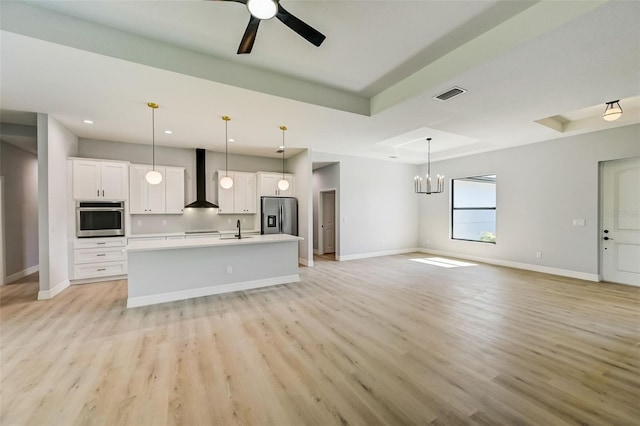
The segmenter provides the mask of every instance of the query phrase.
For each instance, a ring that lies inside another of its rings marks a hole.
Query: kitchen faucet
[[[238,230],[238,232],[235,236],[236,238],[241,239],[241,222],[238,218],[236,226]]]

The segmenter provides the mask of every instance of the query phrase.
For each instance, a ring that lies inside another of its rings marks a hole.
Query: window
[[[451,233],[452,239],[492,243],[496,242],[496,175],[487,175],[461,178],[452,180],[452,228]]]

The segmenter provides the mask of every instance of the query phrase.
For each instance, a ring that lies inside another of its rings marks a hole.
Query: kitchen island
[[[128,308],[205,296],[300,281],[298,269],[298,243],[301,237],[284,234],[244,236],[240,239],[227,236],[214,236],[205,238],[150,241],[130,241],[127,246],[128,262]]]

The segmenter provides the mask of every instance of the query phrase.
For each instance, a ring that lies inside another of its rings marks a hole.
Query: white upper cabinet
[[[259,196],[268,196],[291,197],[295,196],[294,181],[294,176],[291,174],[284,174],[284,178],[289,182],[289,188],[284,191],[279,189],[277,184],[282,179],[283,175],[282,173],[257,172],[257,190]]]
[[[234,196],[234,209],[236,213],[252,214],[257,212],[256,206],[257,202],[256,189],[256,174],[254,173],[236,172],[234,186],[236,188]]]
[[[257,211],[256,206],[257,202],[256,191],[256,174],[247,172],[227,171],[222,170],[218,172],[218,179],[217,181],[219,214],[255,214]],[[235,181],[231,189],[225,189],[220,186],[220,179],[227,175]]]
[[[74,198],[80,200],[127,200],[128,189],[127,180],[127,163],[121,162],[112,162],[96,160],[73,159],[73,190]]]
[[[184,194],[185,184],[184,186],[185,169],[181,167],[174,167],[166,166],[165,169],[166,174],[165,175],[166,181],[165,185],[166,201],[166,214],[181,214],[184,212],[185,200]]]
[[[217,171],[217,190],[218,198],[217,202],[218,208],[218,214],[231,214],[235,212],[234,207],[234,199],[237,183],[235,180],[235,172],[231,171]],[[234,185],[228,189],[224,189],[220,184],[220,180],[225,176],[230,176],[234,181]]]
[[[163,178],[161,182],[155,185],[149,184],[146,180],[146,173],[152,169],[152,166],[146,165],[130,165],[130,214],[182,214],[184,206],[184,168],[164,166],[156,166],[155,169],[162,174]]]

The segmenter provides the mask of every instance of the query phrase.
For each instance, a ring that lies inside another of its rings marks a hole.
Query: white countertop
[[[232,238],[220,238],[220,236],[205,237],[193,239],[150,240],[143,240],[139,241],[133,240],[129,242],[126,248],[128,252],[137,251],[172,250],[187,248],[210,247],[216,246],[235,245],[261,244],[270,243],[287,242],[303,240],[303,238],[286,234],[269,234],[267,235],[248,235],[242,239]]]
[[[220,235],[236,234],[238,229],[232,229],[230,230],[208,231],[182,232],[170,232],[158,233],[136,234],[131,234],[126,237],[132,239],[139,238],[159,237],[163,237],[196,236],[204,236],[209,234],[213,237]],[[257,229],[244,230],[243,228],[242,232],[244,236],[244,234],[259,234],[261,230]]]

